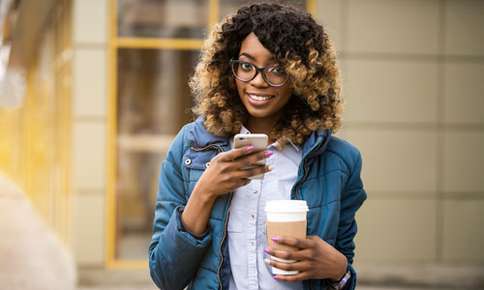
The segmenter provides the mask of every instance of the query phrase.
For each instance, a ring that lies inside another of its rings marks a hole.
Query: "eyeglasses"
[[[232,70],[234,77],[243,82],[250,82],[256,77],[258,73],[261,73],[262,77],[266,83],[273,87],[280,87],[284,85],[288,79],[288,76],[284,69],[279,65],[276,65],[265,67],[260,68],[251,63],[239,60],[230,60]]]

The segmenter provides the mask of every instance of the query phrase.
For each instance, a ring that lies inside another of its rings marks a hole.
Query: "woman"
[[[190,84],[198,100],[194,110],[199,116],[196,121],[185,126],[176,137],[162,166],[154,221],[153,236],[149,251],[149,262],[152,279],[162,289],[209,289],[355,289],[356,273],[352,266],[356,231],[355,212],[367,197],[360,178],[361,158],[358,150],[348,143],[331,135],[340,125],[341,106],[339,73],[335,60],[335,54],[327,34],[308,13],[284,5],[261,3],[240,8],[234,15],[227,17],[206,42],[202,51],[202,56]],[[305,199],[309,205],[307,239],[294,239],[286,237],[271,237],[278,243],[293,247],[294,251],[277,251],[267,247],[263,209],[266,202],[274,199]],[[267,133],[271,145],[262,151],[256,151],[252,146],[231,150],[231,141],[234,135],[240,133]],[[273,266],[285,270],[299,270],[298,274],[290,276],[272,275],[269,269]],[[265,259],[266,255],[296,260],[292,265]],[[267,165],[243,169],[264,159]],[[265,177],[260,180],[248,178],[262,173]]]

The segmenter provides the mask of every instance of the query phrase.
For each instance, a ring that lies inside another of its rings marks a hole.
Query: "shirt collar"
[[[288,143],[298,152],[302,149],[291,141],[293,140],[288,139]],[[246,127],[242,125],[240,132],[242,134],[251,134],[251,133]],[[277,141],[273,143],[268,145],[267,147],[273,147],[273,146],[277,148],[276,143]]]

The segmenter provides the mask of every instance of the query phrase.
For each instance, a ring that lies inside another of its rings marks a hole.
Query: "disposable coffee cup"
[[[279,250],[287,250],[291,251],[296,249],[285,245],[281,245],[272,241],[272,238],[278,236],[292,237],[300,239],[306,239],[307,217],[308,206],[305,200],[273,200],[267,202],[265,207],[266,217],[267,215],[266,224],[267,238],[268,244],[272,249]],[[287,271],[272,267],[272,274],[277,275],[295,275],[300,271]],[[289,260],[281,259],[276,257],[270,256],[270,259],[280,262],[287,263],[295,263],[295,260]]]

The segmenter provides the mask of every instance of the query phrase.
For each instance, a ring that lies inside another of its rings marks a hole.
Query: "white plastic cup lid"
[[[266,203],[265,210],[267,212],[276,213],[307,212],[308,210],[307,202],[304,200],[271,200]]]

